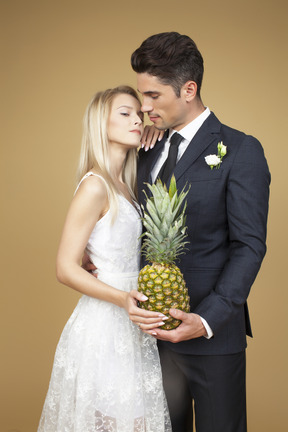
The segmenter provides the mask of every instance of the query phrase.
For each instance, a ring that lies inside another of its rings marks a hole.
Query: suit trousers
[[[193,432],[193,416],[195,415],[196,432],[247,432],[246,406],[246,360],[245,351],[236,354],[226,355],[198,355],[180,354],[173,351],[164,343],[159,342],[159,350],[165,391],[171,418],[173,432]]]

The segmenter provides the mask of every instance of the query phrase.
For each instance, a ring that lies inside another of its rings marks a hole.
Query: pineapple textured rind
[[[179,268],[176,265],[168,266],[161,264],[153,264],[151,265],[147,265],[141,269],[138,279],[138,291],[142,293],[148,297],[148,300],[140,303],[140,307],[147,310],[157,311],[169,317],[161,328],[166,330],[170,330],[175,328],[182,322],[169,315],[169,310],[172,308],[179,309],[185,312],[189,313],[190,310],[188,290],[185,283],[183,276]]]

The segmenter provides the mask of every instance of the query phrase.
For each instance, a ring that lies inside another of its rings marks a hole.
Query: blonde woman
[[[57,258],[57,276],[59,281],[83,294],[64,329],[57,347],[50,384],[39,425],[38,432],[171,432],[165,397],[163,392],[161,371],[155,339],[129,320],[129,315],[137,315],[137,301],[146,301],[137,290],[137,277],[139,269],[141,224],[140,211],[136,198],[136,160],[143,130],[143,119],[137,94],[132,88],[124,86],[97,93],[89,104],[85,114],[83,139],[79,167],[78,186],[66,218]],[[84,251],[88,252],[90,258],[97,269],[97,278],[85,271],[80,264]],[[149,312],[152,328],[163,323],[163,315]]]

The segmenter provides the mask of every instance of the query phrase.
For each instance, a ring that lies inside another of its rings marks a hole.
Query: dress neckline
[[[130,206],[135,210],[138,216],[139,216],[141,212],[141,208],[138,202],[132,199],[132,201],[133,201],[135,205],[134,205],[122,194],[118,193],[117,195],[120,197],[122,197],[129,205]]]

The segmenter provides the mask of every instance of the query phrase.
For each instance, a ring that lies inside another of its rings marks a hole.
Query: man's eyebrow
[[[156,91],[148,91],[141,93],[141,91],[139,90],[137,91],[143,95],[159,94],[160,94],[160,92],[155,90]]]

